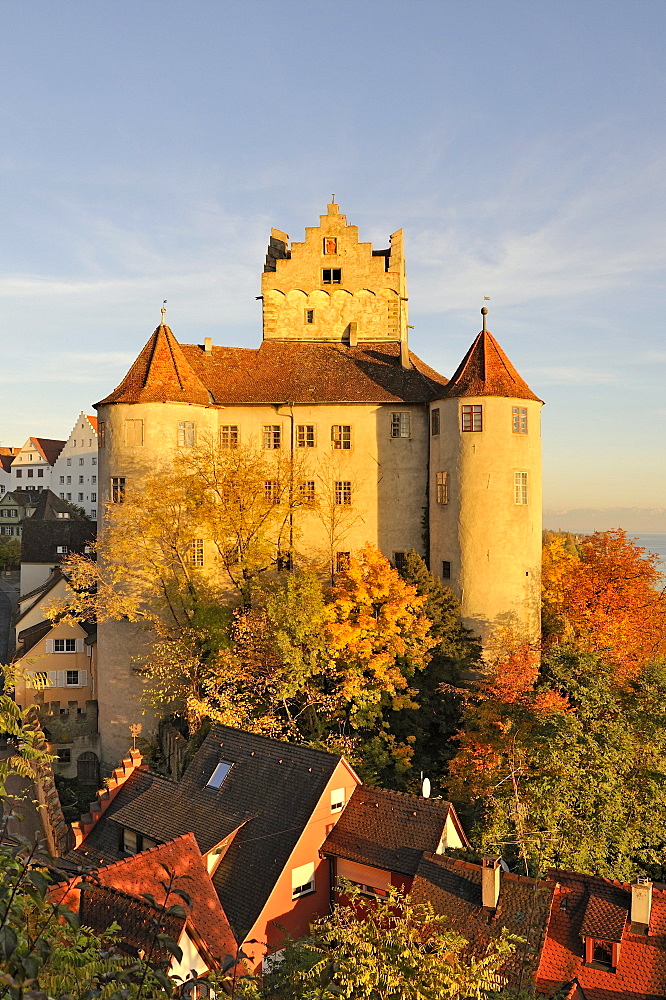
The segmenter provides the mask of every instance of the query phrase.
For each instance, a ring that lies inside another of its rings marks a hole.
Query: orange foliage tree
[[[622,529],[597,533],[583,539],[576,553],[567,547],[563,538],[556,536],[548,540],[544,547],[542,576],[544,635],[546,646],[569,645],[597,655],[615,666],[618,680],[627,680],[647,663],[666,652],[666,598],[663,578],[657,568],[658,558],[632,542]]]

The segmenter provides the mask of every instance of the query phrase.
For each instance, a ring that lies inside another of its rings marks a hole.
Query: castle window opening
[[[125,442],[127,446],[140,446],[144,444],[143,419],[125,419]],[[83,464],[82,458],[79,464]]]
[[[57,751],[57,757],[58,763],[71,763],[71,748],[59,748]]]
[[[462,432],[478,432],[482,431],[482,406],[479,404],[466,404],[462,406]]]
[[[449,500],[449,472],[438,472],[436,476],[436,503],[443,505],[448,504]]]
[[[442,579],[451,579],[451,561],[442,561]]]
[[[105,447],[106,429],[106,421],[100,421],[98,425],[98,447],[102,448]],[[93,460],[93,464],[96,464],[96,460]]]
[[[280,449],[281,445],[281,425],[264,425],[262,429],[262,445],[264,449],[271,450]]]
[[[335,269],[323,269],[322,274],[322,284],[341,284],[341,269],[337,268]]]
[[[327,237],[323,239],[323,253],[326,255],[337,254],[337,238]]]
[[[351,425],[332,425],[331,430],[331,434],[332,446],[334,450],[351,450]]]
[[[195,426],[194,422],[182,421],[178,425],[178,446],[183,447],[194,447],[195,443]]]
[[[401,573],[405,569],[406,554],[403,550],[402,552],[394,552],[394,558],[393,563],[396,570]]]
[[[305,311],[305,322],[309,325],[314,324],[314,309],[309,309]]]
[[[528,430],[527,417],[527,408],[514,406],[512,409],[512,427],[513,433],[523,434],[527,434]]]
[[[123,503],[125,499],[126,481],[126,477],[112,477],[111,482],[111,503]],[[68,499],[71,499],[71,495],[68,493]]]
[[[335,504],[338,505],[350,506],[352,502],[352,496],[351,481],[335,481]]]
[[[315,434],[315,425],[297,425],[296,434],[296,445],[300,448],[314,448],[316,443]]]
[[[402,412],[395,412],[391,413],[391,438],[410,438],[410,411],[404,411]]]
[[[220,448],[225,450],[237,448],[239,443],[239,425],[222,425],[220,428]]]
[[[276,506],[280,501],[280,485],[277,479],[266,480],[264,484],[266,501]]]
[[[348,569],[350,561],[350,552],[344,552],[340,551],[336,553],[336,573],[342,573]]]
[[[198,567],[203,567],[204,563],[204,539],[193,539],[191,544],[190,553],[190,561],[193,566]]]
[[[518,505],[528,505],[528,472],[514,472],[514,503]]]

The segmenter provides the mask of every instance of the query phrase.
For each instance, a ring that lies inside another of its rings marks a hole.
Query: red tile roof
[[[210,956],[219,959],[236,954],[237,945],[193,833],[187,833],[171,841],[99,869],[95,876],[101,885],[138,897],[146,893],[152,893],[159,907],[164,901],[165,867],[182,878],[175,881],[175,887],[190,895],[192,905],[183,904],[193,930],[203,941]],[[176,895],[169,898],[169,906],[182,902]]]
[[[52,466],[55,462],[66,443],[65,441],[32,437],[31,436],[30,440],[46,461]]]
[[[6,472],[10,472],[11,466],[15,456],[19,453],[20,448],[6,447],[0,447],[0,468]]]
[[[366,343],[354,348],[342,345],[264,340],[258,349],[215,347],[208,354],[200,345],[179,345],[168,327],[160,327],[155,332],[120,385],[96,406],[115,403],[180,401],[224,406],[250,403],[401,402],[424,402],[441,397],[446,379],[410,352],[411,367],[405,370],[400,363],[400,345],[396,342]]]
[[[547,875],[558,883],[553,902],[547,937],[538,971],[537,988],[547,996],[553,996],[564,986],[572,985],[572,997],[588,1000],[655,1000],[666,995],[666,885],[653,886],[651,921],[648,936],[632,932],[629,917],[631,902],[631,885],[590,876],[551,869]],[[618,965],[614,972],[585,965],[583,937],[588,934],[602,940],[619,941],[620,924],[622,928]]]
[[[88,420],[96,433],[97,433],[98,429],[98,419],[96,415],[86,415],[87,420]]]
[[[509,397],[541,401],[532,391],[519,374],[491,333],[485,330],[480,332],[447,386],[444,397],[489,396]]]

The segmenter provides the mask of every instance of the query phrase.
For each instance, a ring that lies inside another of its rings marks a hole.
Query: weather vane
[[[167,299],[163,300],[163,304],[161,310],[161,317],[162,315],[161,325],[165,326],[165,322]]]

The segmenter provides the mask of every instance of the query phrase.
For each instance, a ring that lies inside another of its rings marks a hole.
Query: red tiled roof
[[[164,867],[184,878],[175,881],[175,888],[183,890],[191,899],[191,906],[183,904],[193,930],[203,940],[210,955],[217,959],[236,954],[237,945],[193,833],[187,833],[169,842],[101,868],[96,872],[96,879],[102,885],[139,897],[145,893],[152,893],[159,907],[164,901],[165,891],[162,884],[165,879]],[[169,905],[182,902],[176,895],[169,899]]]
[[[207,390],[192,370],[172,332],[169,327],[161,325],[153,333],[120,385],[102,403],[167,402],[181,402],[208,405],[211,400]]]
[[[40,451],[45,460],[52,466],[55,462],[66,443],[65,441],[32,437],[29,440],[34,443],[36,449]]]
[[[0,468],[6,472],[10,472],[11,466],[14,458],[19,452],[21,448],[4,447],[0,447]]]
[[[649,935],[633,933],[628,919],[631,905],[631,885],[623,883],[551,869],[547,875],[558,883],[553,901],[547,937],[538,971],[537,988],[547,996],[555,996],[563,986],[576,985],[579,991],[571,995],[589,1000],[655,1000],[666,995],[666,886],[654,885]],[[618,941],[618,928],[622,922],[623,926],[617,969],[613,972],[585,966],[583,937],[587,934],[608,941]],[[561,908],[564,899],[566,908]]]
[[[493,911],[482,907],[481,880],[481,866],[441,855],[423,855],[409,896],[414,903],[430,902],[436,913],[450,917],[453,928],[469,941],[469,952],[476,957],[483,955],[490,941],[498,939],[505,929],[523,939],[502,967],[502,973],[512,986],[527,987],[533,983],[543,946],[549,911],[556,884],[549,880],[539,880],[502,872],[497,909]]]
[[[87,420],[88,420],[96,433],[97,433],[98,429],[98,419],[96,415],[86,415]]]
[[[236,404],[268,403],[385,402],[424,402],[440,397],[447,380],[410,352],[411,367],[405,370],[400,363],[400,345],[396,342],[366,343],[353,348],[348,345],[264,340],[257,349],[216,347],[208,354],[200,345],[179,345],[167,327],[157,330],[117,389],[98,404],[162,401],[179,401],[226,406]]]
[[[485,330],[480,332],[447,386],[444,397],[489,396],[509,397],[541,401],[532,391],[519,374],[491,333]]]

